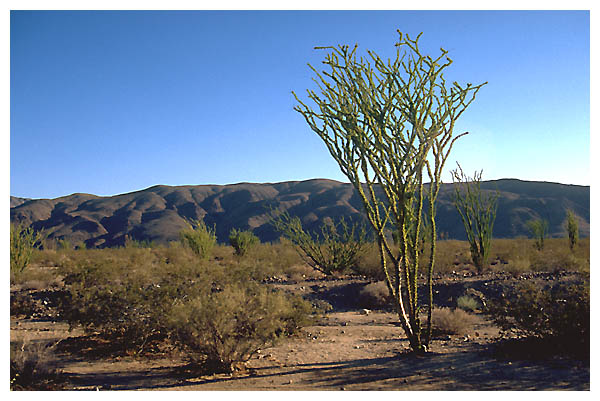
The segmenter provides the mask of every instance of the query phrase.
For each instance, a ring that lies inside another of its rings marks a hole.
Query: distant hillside
[[[26,202],[31,199],[16,197],[11,196],[10,199],[10,207],[12,208],[20,205]]]
[[[178,239],[178,234],[186,225],[186,219],[202,219],[210,226],[215,225],[219,242],[226,242],[231,228],[252,229],[263,241],[275,241],[279,236],[269,224],[269,211],[274,208],[299,216],[307,229],[315,230],[325,218],[337,219],[342,216],[356,220],[364,220],[361,203],[351,184],[323,179],[264,184],[243,183],[230,185],[170,186],[156,186],[140,191],[108,197],[103,197],[87,194],[75,194],[54,199],[27,199],[11,197],[11,222],[23,222],[37,229],[45,229],[50,238],[67,239],[74,243],[84,241],[89,246],[108,246],[123,245],[126,236],[139,240],[165,242]],[[580,234],[589,237],[590,205],[590,187],[541,182],[530,182],[511,179],[482,182],[483,190],[500,190],[499,206],[494,231],[495,238],[506,238],[528,235],[525,223],[528,219],[541,217],[548,220],[550,236],[565,236],[564,224],[567,209],[573,210],[579,220]],[[443,184],[438,199],[438,231],[456,239],[466,239],[460,218],[451,201],[452,184]]]

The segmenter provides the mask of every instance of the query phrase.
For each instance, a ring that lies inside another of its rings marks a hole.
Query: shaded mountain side
[[[139,240],[166,242],[178,239],[178,233],[187,226],[187,220],[203,219],[208,226],[215,226],[219,242],[226,242],[231,228],[250,229],[264,242],[276,240],[279,236],[269,223],[271,209],[283,210],[300,217],[306,230],[315,230],[327,219],[338,220],[341,216],[357,221],[365,221],[360,200],[351,184],[323,179],[268,184],[243,183],[228,185],[170,186],[154,186],[144,190],[108,197],[103,197],[87,194],[75,194],[54,199],[27,199],[11,197],[11,222],[21,222],[46,231],[50,238],[67,239],[73,243],[84,241],[88,247],[121,246],[127,236]],[[579,221],[581,236],[589,236],[590,206],[590,187],[541,182],[530,182],[511,179],[482,182],[484,191],[499,191],[500,195],[494,234],[495,238],[508,238],[529,235],[525,223],[532,218],[543,218],[549,220],[549,235],[556,237],[567,235],[564,226],[567,208],[573,210]],[[438,199],[437,228],[447,238],[466,239],[462,222],[452,203],[453,184],[443,184]]]
[[[20,205],[26,202],[31,199],[25,198],[15,197],[11,196],[10,199],[10,207],[12,208]]]

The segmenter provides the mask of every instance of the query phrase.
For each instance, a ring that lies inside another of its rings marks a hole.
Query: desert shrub
[[[203,347],[211,347],[218,343],[203,343],[212,334],[199,332],[217,328],[221,334],[228,333],[228,319],[247,319],[236,326],[247,337],[239,337],[240,350],[231,337],[219,352],[225,362],[245,358],[247,352],[241,352],[244,344],[264,343],[264,332],[268,327],[278,326],[277,336],[288,335],[307,320],[312,311],[310,304],[294,297],[267,293],[257,283],[265,271],[246,261],[224,266],[200,261],[195,257],[188,256],[176,258],[177,252],[169,246],[157,249],[116,249],[95,258],[80,258],[60,269],[64,277],[66,295],[59,301],[59,314],[73,327],[81,326],[85,330],[110,339],[114,352],[125,350],[137,352],[150,352],[157,346],[176,340],[175,344],[193,353],[198,362],[205,361],[213,368],[215,351],[202,357]],[[180,327],[187,322],[202,317],[202,322],[193,327]],[[177,323],[174,316],[187,319]],[[192,250],[180,250],[192,254]],[[198,309],[203,305],[208,309]]]
[[[548,221],[543,219],[532,219],[526,223],[529,230],[534,239],[534,245],[537,250],[540,251],[544,249],[544,241],[547,235],[548,227]]]
[[[589,251],[589,238],[581,238],[572,251],[569,247],[567,242],[562,238],[547,238],[544,242],[544,246],[543,250],[537,250],[536,246],[531,247],[531,242],[523,239],[496,239],[492,256],[496,261],[495,270],[505,271],[517,276],[525,272],[546,272],[567,271],[584,272],[589,271],[590,256]]]
[[[391,305],[391,300],[389,290],[385,282],[383,281],[377,281],[379,282],[370,283],[366,285],[360,290],[359,295],[359,305],[364,308],[372,309],[385,307]]]
[[[252,231],[247,230],[245,231],[234,229],[230,230],[229,239],[230,244],[234,249],[236,255],[240,256],[244,256],[248,251],[252,247],[258,243],[261,243],[257,236],[252,233]]]
[[[536,271],[554,272],[561,271],[576,271],[576,272],[589,270],[589,262],[577,256],[566,247],[555,249],[548,249],[548,247],[541,252],[536,252],[530,256],[531,270]]]
[[[134,269],[136,259],[131,251],[123,248],[100,252],[85,251],[86,254],[67,263],[59,270],[64,277],[66,294],[59,302],[59,312],[62,317],[72,327],[80,326],[88,332],[98,332],[105,336],[124,338],[133,347],[138,346],[149,337],[148,333],[152,332],[151,328],[145,329],[144,323],[150,323],[146,319],[152,312],[153,307],[161,308],[156,299],[152,299],[153,306],[140,304],[143,297],[149,298],[156,295],[142,279],[143,275],[138,275]],[[142,268],[149,268],[149,264],[142,264]]]
[[[354,273],[364,276],[372,280],[380,281],[385,280],[385,275],[381,266],[381,256],[376,246],[370,245],[366,247],[365,251],[361,257],[359,262],[354,269]],[[391,259],[386,255],[388,263],[391,263]]]
[[[63,239],[65,238],[61,239],[57,239],[56,246],[58,250],[69,251],[69,250],[73,250],[74,248],[71,242],[67,239]]]
[[[180,234],[180,240],[183,245],[189,248],[202,259],[209,259],[212,250],[216,243],[216,239],[215,228],[211,229],[206,226],[202,220],[195,220],[189,228],[181,231]]]
[[[188,351],[187,355],[193,363],[202,365],[214,372],[231,372],[237,364],[245,362],[259,349],[275,341],[282,336],[292,334],[297,328],[306,323],[310,305],[305,301],[298,299],[291,300],[290,297],[257,285],[237,283],[222,288],[201,293],[190,299],[180,300],[174,305],[169,314],[169,324],[178,344],[184,349]]]
[[[578,225],[574,214],[571,210],[567,210],[567,214],[566,227],[568,235],[569,241],[569,246],[572,251],[577,243],[579,239],[579,234]]]
[[[61,373],[57,367],[57,358],[54,352],[55,344],[49,344],[24,340],[20,340],[10,344],[10,390],[54,390],[59,389],[62,382],[61,377]]]
[[[124,244],[125,248],[154,248],[158,246],[155,241],[149,240],[137,240],[127,235],[125,239],[125,243]]]
[[[287,276],[289,282],[293,283],[297,283],[306,280],[321,278],[324,276],[321,272],[315,270],[309,266],[305,264],[298,264],[290,267],[285,270],[285,276]],[[275,278],[279,277],[276,274]]]
[[[45,236],[42,232],[36,231],[22,224],[10,224],[10,268],[11,280],[14,281],[27,267],[31,261],[32,255],[35,249],[39,248],[44,240]]]
[[[502,264],[501,270],[510,274],[514,277],[517,277],[526,272],[531,271],[531,264],[528,258],[515,257],[511,257],[507,264]]]
[[[467,334],[474,324],[476,319],[476,317],[461,309],[454,309],[442,307],[443,308],[436,308],[432,310],[432,330],[434,335],[442,335],[447,334],[462,335]]]
[[[252,255],[257,262],[274,264],[281,272],[285,272],[291,268],[305,263],[296,250],[293,244],[284,238],[282,238],[279,243],[263,244],[258,244],[254,249]]]
[[[435,271],[439,273],[448,273],[454,270],[458,270],[459,266],[471,263],[470,249],[468,241],[448,240],[439,241],[439,242],[436,248],[436,266]],[[430,250],[426,248],[424,257],[429,257]]]
[[[339,222],[330,224],[321,224],[320,233],[310,234],[304,231],[300,218],[290,216],[286,211],[278,217],[272,220],[272,225],[287,239],[292,242],[303,259],[313,268],[327,275],[337,272],[355,269],[359,262],[361,257],[370,245],[368,241],[365,228],[359,228],[356,224],[348,225],[342,217]]]
[[[70,258],[70,255],[68,255],[64,252],[61,252],[54,249],[49,249],[45,248],[42,250],[35,250],[32,256],[31,263],[32,265],[45,266],[57,267],[62,265],[66,260]]]
[[[193,295],[194,289],[207,288],[202,284],[204,273],[193,266],[188,266],[177,269],[155,259],[147,262],[141,267],[133,268],[136,260],[128,261],[127,259],[103,260],[99,258],[83,261],[64,269],[64,280],[67,294],[59,301],[59,313],[71,327],[81,326],[86,332],[98,332],[103,336],[111,338],[125,349],[132,349],[141,352],[148,343],[161,341],[167,337],[168,333],[165,328],[164,319],[171,304],[177,297]],[[147,255],[153,255],[150,251],[146,250]]]
[[[457,308],[461,309],[468,312],[472,312],[477,310],[481,307],[481,303],[476,299],[475,298],[468,295],[462,295],[456,300],[457,306]]]
[[[10,316],[22,316],[26,318],[32,317],[38,310],[38,306],[33,298],[28,293],[19,291],[11,291],[10,298]]]
[[[502,329],[504,333],[513,332],[522,336],[548,340],[552,344],[555,351],[565,351],[580,354],[589,354],[590,316],[590,291],[589,282],[567,283],[560,283],[543,286],[528,281],[518,284],[513,291],[489,303],[488,310],[492,318]]]
[[[468,177],[463,171],[461,166],[457,162],[458,168],[452,172],[454,184],[454,191],[453,202],[462,219],[470,246],[472,262],[476,266],[478,274],[482,272],[484,267],[488,267],[488,262],[491,245],[493,226],[496,216],[499,192],[491,193],[485,193],[481,188],[481,183],[482,171],[474,173],[473,177]]]

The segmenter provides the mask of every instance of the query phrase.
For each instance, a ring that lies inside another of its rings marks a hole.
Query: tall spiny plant
[[[573,250],[577,243],[579,238],[578,225],[574,214],[571,210],[567,210],[567,217],[566,226],[569,238],[569,245],[571,250]]]
[[[422,54],[418,44],[420,33],[415,40],[399,32],[395,59],[386,61],[370,50],[366,58],[356,56],[357,46],[317,47],[328,51],[324,61],[327,71],[320,72],[309,64],[316,77],[318,92],[307,90],[308,97],[316,106],[315,111],[292,92],[298,103],[295,110],[301,113],[312,130],[323,140],[331,154],[357,191],[375,235],[380,256],[380,262],[403,329],[414,352],[425,352],[431,338],[432,282],[436,245],[435,204],[440,187],[442,170],[451,149],[456,140],[467,133],[453,135],[456,121],[473,101],[478,91],[485,84],[462,86],[455,82],[448,86],[442,73],[452,62],[445,49],[436,59]],[[423,339],[417,292],[417,281],[419,270],[419,240],[422,223],[424,203],[429,210],[427,214],[431,224],[431,254],[427,267],[427,284],[428,296],[426,333]],[[390,244],[385,232],[387,225],[399,232],[399,246],[397,252]],[[431,181],[426,187],[423,182],[425,173]],[[387,257],[392,261],[392,267],[388,266]]]
[[[370,246],[365,228],[353,223],[349,224],[342,218],[337,222],[329,224],[322,224],[319,232],[308,233],[303,229],[301,221],[297,216],[291,216],[287,211],[276,215],[277,211],[272,211],[273,216],[271,223],[275,229],[294,244],[298,253],[306,263],[321,273],[328,275],[346,270],[355,268],[361,258]]]
[[[211,228],[207,227],[203,220],[193,220],[188,223],[188,228],[181,231],[180,234],[180,241],[183,245],[188,247],[198,256],[203,259],[208,259],[210,256],[213,248],[216,244],[216,239],[215,228]]]
[[[547,220],[543,219],[530,219],[526,224],[535,241],[534,246],[538,251],[542,251],[544,247],[544,241],[547,235],[548,227],[549,225]]]
[[[10,266],[11,280],[15,279],[26,269],[30,262],[34,250],[40,248],[46,236],[42,231],[36,231],[31,227],[26,226],[22,223],[18,224],[11,223],[10,228]]]
[[[491,245],[493,226],[496,217],[498,192],[485,196],[481,188],[481,183],[482,171],[474,173],[473,177],[467,177],[458,163],[458,169],[451,171],[454,183],[454,204],[462,219],[470,246],[472,260],[479,274],[487,264]]]

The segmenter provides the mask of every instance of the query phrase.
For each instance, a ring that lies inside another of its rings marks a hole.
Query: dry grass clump
[[[473,315],[459,308],[455,309],[442,307],[433,309],[432,314],[432,331],[434,336],[445,335],[443,334],[462,335],[467,334],[472,328],[476,321],[476,317]]]
[[[528,239],[504,239],[494,240],[490,260],[495,261],[494,270],[507,272],[517,276],[523,273],[532,271],[547,272],[566,271],[589,272],[590,258],[590,245],[589,238],[580,239],[577,245],[571,251],[568,238],[551,238],[545,240],[544,250],[537,250],[534,245],[534,240]]]
[[[384,278],[380,263],[380,256],[377,249],[374,245],[363,255],[360,261],[356,266],[355,271],[357,274],[365,276],[375,280],[383,280]]]
[[[468,312],[473,312],[481,308],[481,303],[476,299],[468,295],[461,295],[457,300],[457,308],[461,309]]]
[[[49,344],[41,342],[35,342],[25,339],[10,343],[10,386],[11,390],[52,390],[59,389],[60,383],[60,372],[58,368],[58,359],[54,351],[57,344]]]
[[[359,305],[364,308],[373,309],[385,307],[391,303],[392,299],[390,296],[388,287],[382,280],[377,282],[371,283],[366,285],[360,290],[359,295]]]
[[[500,270],[506,272],[510,274],[514,277],[518,277],[523,273],[531,271],[531,264],[528,258],[518,257],[513,258],[515,259],[510,259],[507,263],[501,264],[503,265],[496,267]]]
[[[317,271],[311,267],[306,264],[298,264],[288,268],[285,274],[290,282],[297,283],[305,280],[316,279],[326,277],[323,273]],[[273,277],[280,277],[280,275],[276,275],[278,276]]]
[[[435,271],[439,273],[449,273],[456,270],[462,269],[466,265],[472,264],[469,245],[468,241],[449,240],[437,241],[435,260]],[[425,249],[424,257],[428,258],[429,253],[429,249]],[[428,259],[423,259],[423,264]]]

